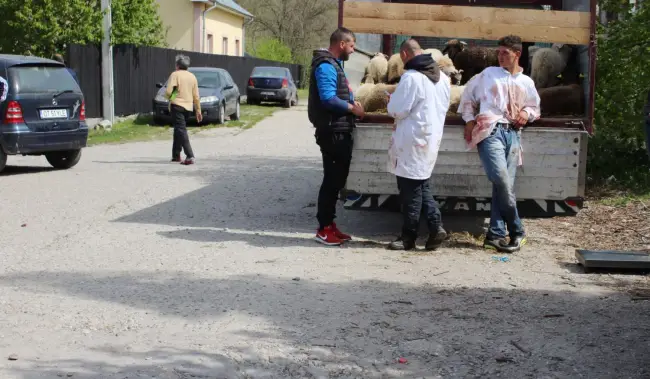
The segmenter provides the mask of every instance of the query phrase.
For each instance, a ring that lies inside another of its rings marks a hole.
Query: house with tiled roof
[[[164,25],[167,29],[167,42],[169,48],[190,51],[235,56],[244,56],[245,27],[253,19],[253,15],[233,0],[157,0],[159,7],[159,14]]]

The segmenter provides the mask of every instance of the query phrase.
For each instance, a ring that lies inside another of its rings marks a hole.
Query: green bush
[[[602,7],[624,15],[622,19],[609,22],[606,26],[600,25],[598,43],[595,102],[595,134],[589,144],[588,175],[594,184],[609,183],[636,192],[650,190],[650,169],[645,143],[643,108],[650,88],[650,22],[650,4],[641,7],[634,11],[628,8],[621,8],[621,2],[602,2]]]
[[[287,63],[292,63],[292,56],[290,48],[279,40],[274,38],[267,38],[262,40],[257,43],[254,49],[254,55],[258,58]]]

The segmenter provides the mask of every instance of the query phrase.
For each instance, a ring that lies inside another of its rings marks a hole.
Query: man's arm
[[[167,83],[166,92],[166,97],[168,100],[171,96],[174,88],[178,86],[178,82],[176,73],[174,71],[170,76]]]
[[[321,64],[316,68],[315,75],[320,99],[323,104],[328,110],[339,113],[344,114],[351,112],[352,105],[336,96],[337,90],[337,81],[338,79],[336,69],[331,64],[326,62]]]
[[[541,113],[540,104],[540,98],[532,80],[527,83],[526,89],[527,95],[526,101],[522,110],[527,113],[527,122],[532,122],[540,117]]]
[[[480,104],[476,96],[476,92],[477,86],[480,81],[481,77],[475,77],[467,83],[465,89],[462,94],[458,108],[457,113],[460,114],[465,123],[468,123],[475,120]],[[478,76],[482,74],[478,74]]]
[[[194,108],[195,114],[197,115],[201,114],[200,97],[200,95],[198,85],[196,78],[194,78],[193,83],[193,88],[192,93]]]
[[[407,117],[420,98],[421,96],[414,78],[412,75],[403,75],[395,91],[391,96],[387,108],[388,114],[397,120],[403,119]]]

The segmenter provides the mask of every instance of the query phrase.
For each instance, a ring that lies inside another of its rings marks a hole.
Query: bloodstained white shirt
[[[540,99],[532,79],[521,72],[513,74],[501,67],[488,67],[468,81],[461,97],[458,112],[466,123],[472,120],[477,122],[472,134],[472,139],[468,146],[469,149],[473,148],[481,141],[489,136],[497,123],[507,123],[514,124],[521,109],[528,114],[528,121],[532,122],[540,117]]]

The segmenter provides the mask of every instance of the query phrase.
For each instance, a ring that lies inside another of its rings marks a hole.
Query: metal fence
[[[151,112],[153,99],[157,91],[156,84],[165,81],[174,69],[176,55],[183,54],[190,57],[192,66],[205,66],[222,68],[228,71],[239,88],[242,95],[245,95],[248,78],[255,66],[275,66],[288,68],[296,79],[301,77],[302,69],[300,65],[283,63],[250,57],[242,57],[208,54],[152,47],[138,47],[131,45],[115,45],[113,49],[115,114],[119,116]],[[85,100],[87,117],[102,117],[101,58],[100,46],[91,45],[72,45],[67,48],[66,59],[68,66],[77,72]]]

